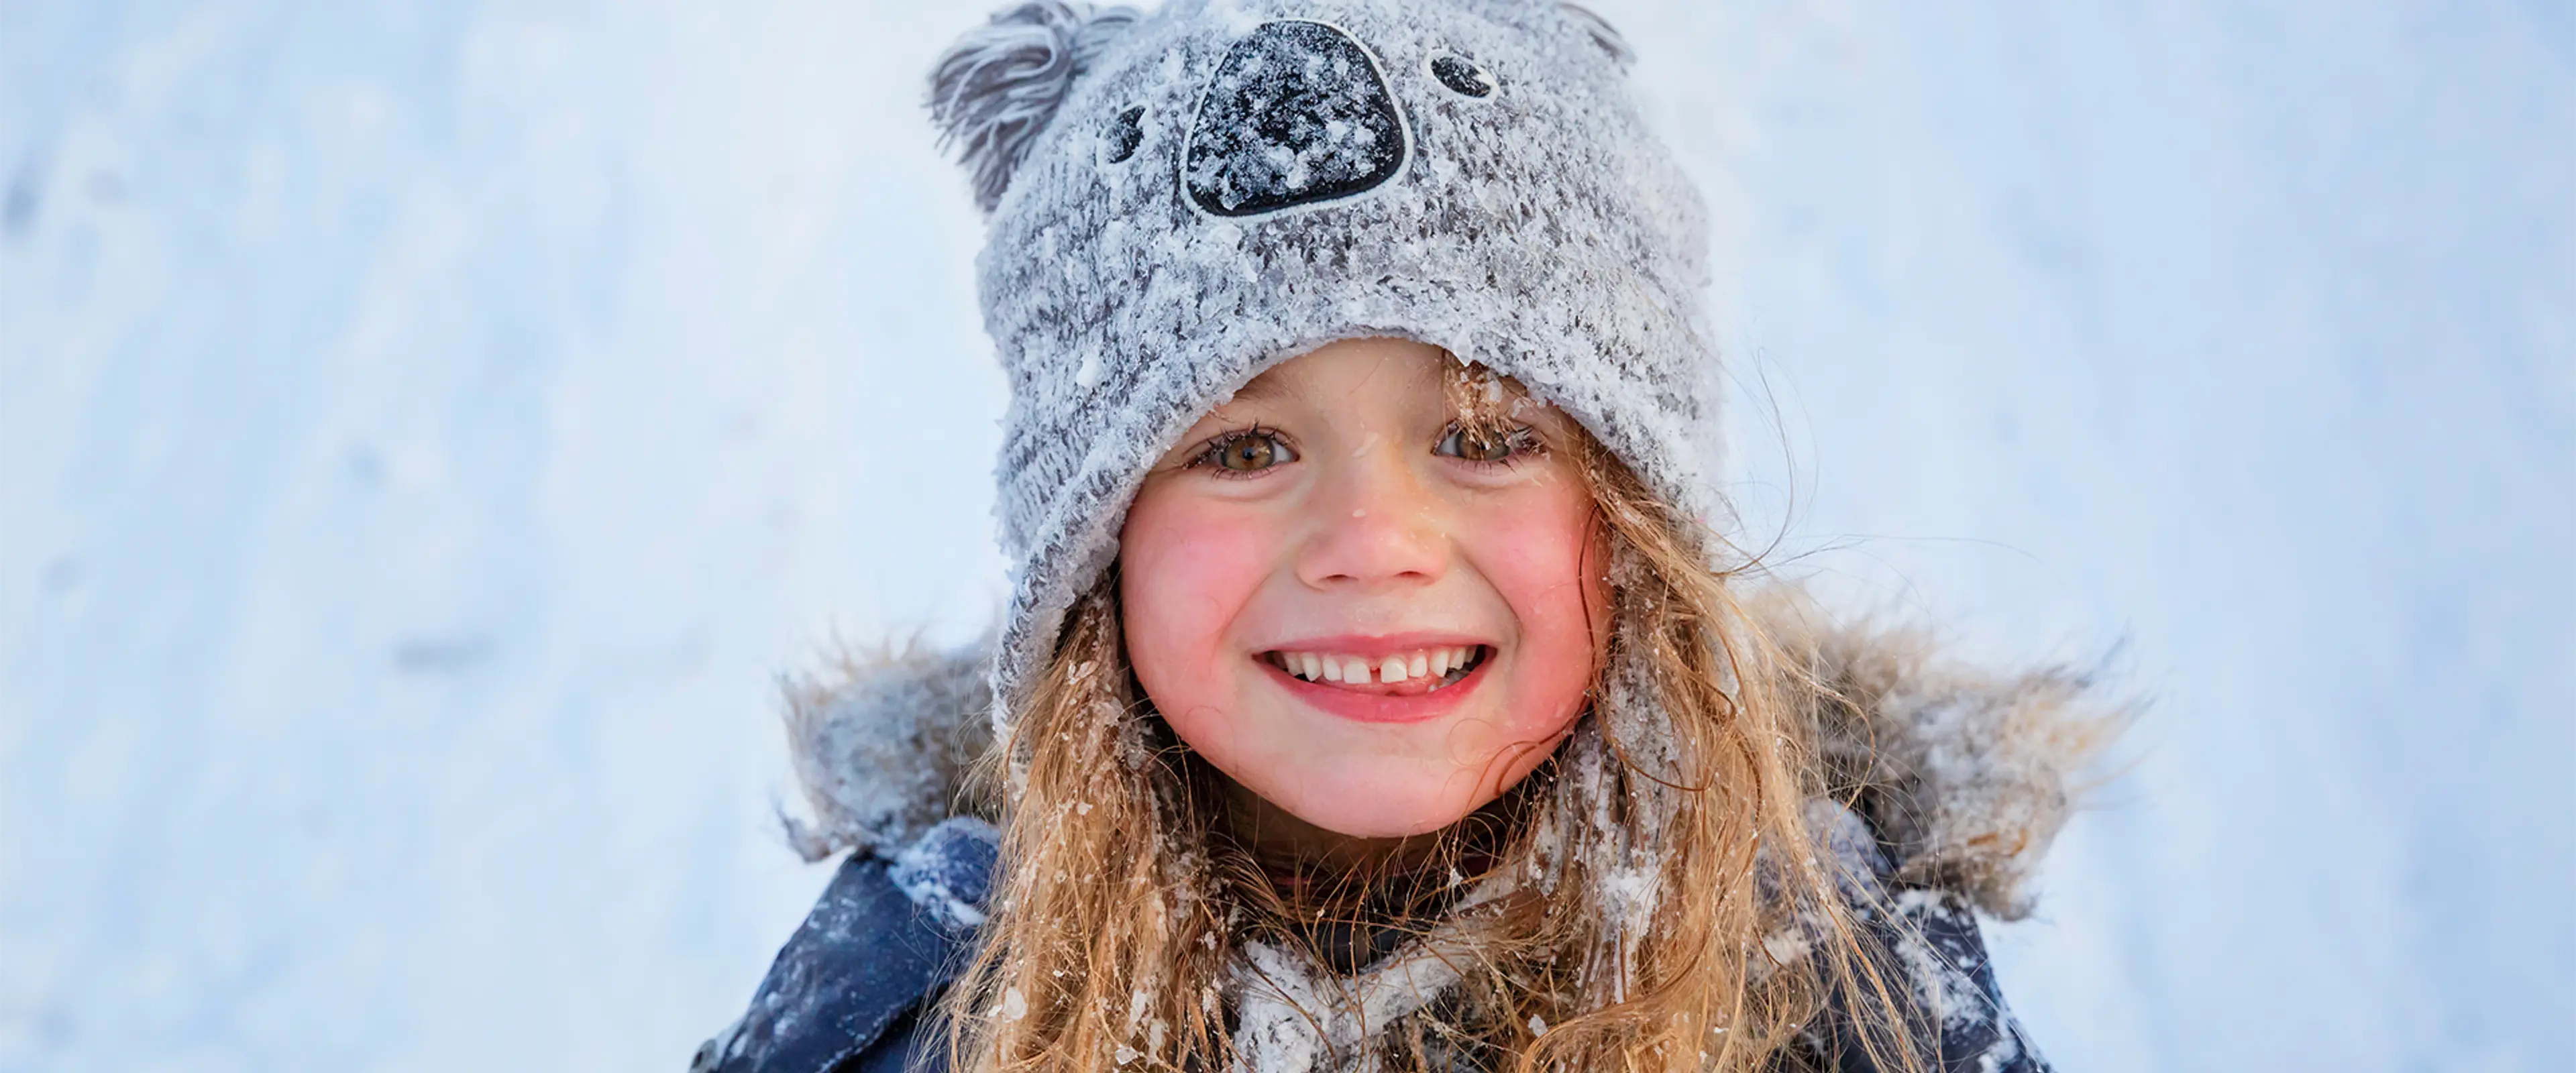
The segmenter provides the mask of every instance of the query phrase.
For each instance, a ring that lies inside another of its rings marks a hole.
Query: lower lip
[[[1360,692],[1308,681],[1292,675],[1268,661],[1257,658],[1253,661],[1296,697],[1332,715],[1358,722],[1378,724],[1418,723],[1438,718],[1455,710],[1486,675],[1497,654],[1490,654],[1459,681],[1416,696],[1396,696]]]

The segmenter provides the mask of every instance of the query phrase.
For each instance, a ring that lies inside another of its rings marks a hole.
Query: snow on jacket
[[[1819,799],[1811,810],[1820,841],[1849,874],[1876,885],[1878,897],[1854,905],[1869,939],[1886,947],[1911,978],[1917,1030],[1936,1046],[1940,1071],[2035,1073],[2049,1069],[2010,1013],[1988,963],[1976,914],[2018,920],[2032,909],[2031,879],[2072,807],[2072,785],[2118,716],[2086,701],[2084,678],[2059,671],[1996,677],[1936,662],[1919,633],[1822,627],[1803,601],[1775,600],[1766,625],[1812,659],[1805,700],[1817,717],[1826,761],[1837,785],[1856,789],[1852,809]],[[998,833],[984,818],[951,815],[965,768],[990,740],[984,651],[911,653],[843,667],[833,684],[794,690],[788,724],[813,823],[790,822],[790,838],[809,860],[851,851],[806,921],[784,946],[744,1016],[699,1049],[691,1073],[811,1073],[946,1069],[945,1036],[923,1014],[971,955],[996,857]],[[1782,1068],[1877,1073],[1865,1055],[1833,1026],[1849,1020],[1837,993]],[[1864,902],[1884,904],[1901,920],[1884,919]]]

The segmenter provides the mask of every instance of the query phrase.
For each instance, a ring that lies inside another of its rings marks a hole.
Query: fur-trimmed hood
[[[1797,590],[1783,586],[1755,601],[1756,615],[1800,666],[1783,674],[1782,688],[1814,715],[1827,768],[1838,792],[1866,822],[1903,884],[1949,891],[2000,919],[2019,919],[2032,909],[2034,879],[2052,841],[2075,807],[2095,757],[2123,720],[2122,710],[2091,695],[2090,677],[2061,668],[1997,674],[1943,659],[1926,630],[1838,623]],[[817,860],[843,850],[893,850],[949,816],[983,809],[962,799],[966,770],[991,742],[988,647],[977,645],[946,652],[909,649],[843,660],[824,675],[790,684],[787,721],[795,767],[811,819],[787,818],[790,841],[801,855]]]

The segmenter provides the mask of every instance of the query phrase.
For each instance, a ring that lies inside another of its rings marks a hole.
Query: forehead
[[[1457,364],[1440,348],[1406,340],[1365,338],[1340,340],[1286,360],[1256,376],[1233,395],[1234,402],[1276,402],[1297,399],[1330,400],[1336,392],[1367,391],[1384,394],[1439,390],[1445,369]]]
[[[1552,420],[1553,408],[1529,396],[1519,384],[1481,368],[1468,366],[1440,348],[1401,339],[1353,339],[1340,341],[1278,364],[1247,383],[1217,409],[1307,404],[1328,408],[1383,408],[1392,404],[1434,412],[1443,417],[1473,417],[1479,419]]]

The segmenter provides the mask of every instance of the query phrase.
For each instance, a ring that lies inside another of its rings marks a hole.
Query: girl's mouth
[[[1485,644],[1432,646],[1371,656],[1325,651],[1275,650],[1261,653],[1259,659],[1302,684],[1348,694],[1388,697],[1426,696],[1447,689],[1466,679],[1492,655],[1493,649]]]
[[[1321,647],[1316,651],[1276,650],[1260,653],[1253,658],[1282,690],[1311,708],[1354,722],[1378,724],[1413,724],[1440,718],[1460,710],[1487,677],[1499,650],[1489,645],[1473,644],[1382,649],[1367,656]]]

